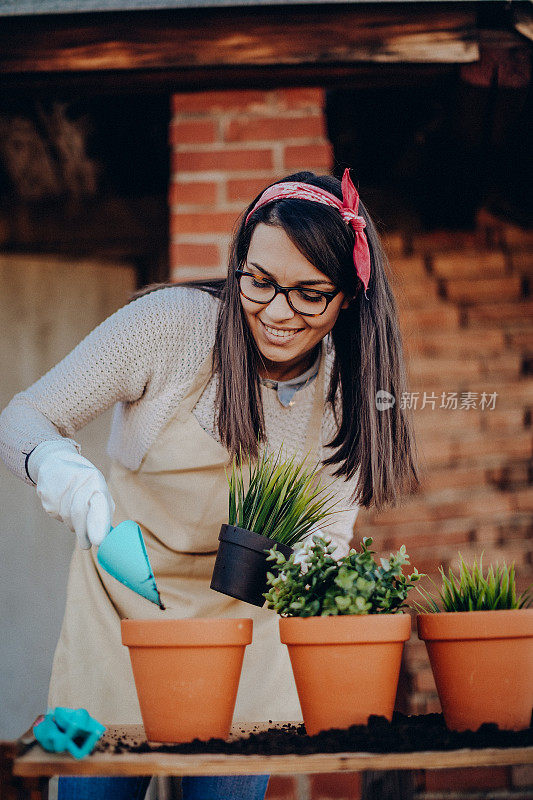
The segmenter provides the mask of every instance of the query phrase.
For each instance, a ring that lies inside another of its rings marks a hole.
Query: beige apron
[[[200,426],[192,411],[211,377],[211,353],[203,363],[187,396],[146,454],[138,471],[130,470],[113,461],[108,484],[116,504],[113,525],[130,518],[140,523],[165,611],[123,586],[102,570],[96,560],[96,548],[85,551],[76,546],[71,562],[64,619],[54,659],[48,704],[85,708],[103,723],[139,723],[141,719],[127,647],[121,645],[120,618],[248,617],[254,619],[253,642],[246,650],[234,717],[238,721],[301,720],[301,713],[286,647],[279,642],[278,617],[274,611],[252,606],[209,589],[221,524],[228,519],[228,489],[225,468],[229,463],[228,451]],[[317,460],[324,403],[324,346],[322,342],[322,358],[314,389],[313,409],[303,450]]]

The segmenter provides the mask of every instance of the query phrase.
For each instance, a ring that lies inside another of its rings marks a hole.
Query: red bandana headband
[[[245,225],[249,220],[251,215],[262,206],[280,199],[293,198],[308,200],[328,205],[337,208],[345,221],[352,226],[355,234],[355,243],[353,253],[354,264],[357,274],[363,283],[366,295],[370,277],[370,256],[367,239],[364,229],[366,225],[364,218],[358,215],[359,195],[351,180],[349,173],[349,168],[345,168],[342,180],[342,189],[343,201],[339,200],[336,196],[316,186],[301,182],[283,182],[275,184],[265,190],[246,218]]]

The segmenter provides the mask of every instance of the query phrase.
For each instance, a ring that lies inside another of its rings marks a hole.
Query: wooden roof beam
[[[229,67],[320,67],[369,63],[392,64],[468,63],[479,58],[475,11],[470,3],[422,3],[378,4],[307,6],[210,8],[169,11],[22,17],[4,18],[0,27],[0,74],[58,73],[145,70],[205,70]]]

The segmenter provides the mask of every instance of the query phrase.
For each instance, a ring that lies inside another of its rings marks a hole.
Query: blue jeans
[[[182,800],[263,800],[266,792],[269,775],[240,775],[238,776],[183,776],[182,781]],[[150,777],[60,777],[58,781],[58,800],[143,800],[150,781]]]

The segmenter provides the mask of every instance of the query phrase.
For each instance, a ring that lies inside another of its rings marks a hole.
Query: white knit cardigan
[[[109,455],[131,470],[138,469],[144,456],[187,393],[199,368],[214,344],[218,299],[201,290],[190,287],[168,287],[145,295],[121,308],[98,326],[53,368],[26,390],[16,394],[0,415],[0,457],[14,474],[33,486],[25,471],[25,456],[40,442],[68,437],[81,452],[80,446],[73,437],[77,431],[110,406],[115,405],[107,451]],[[268,448],[277,450],[282,443],[286,452],[300,454],[316,388],[316,380],[295,394],[293,406],[285,407],[278,400],[276,390],[261,386]],[[332,468],[322,467],[323,476],[339,496],[339,513],[327,531],[345,552],[359,507],[351,503],[355,480],[332,479]],[[212,377],[193,411],[201,426],[217,439],[214,398],[217,378]],[[324,411],[320,435],[322,460],[332,452],[322,447],[335,435],[337,427],[329,404]],[[328,335],[325,368],[325,392],[328,387],[334,355],[332,340]]]

